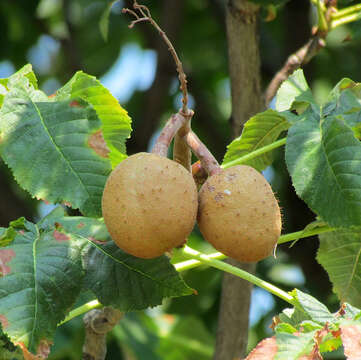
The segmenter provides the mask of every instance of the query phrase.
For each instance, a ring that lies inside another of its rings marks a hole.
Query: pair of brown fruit
[[[261,174],[249,166],[234,166],[209,177],[198,192],[192,176],[186,169],[176,162],[155,154],[139,153],[129,157],[118,165],[108,178],[103,194],[102,207],[104,221],[113,240],[122,250],[137,257],[144,258],[155,258],[176,247],[183,245],[194,226],[196,219],[203,236],[219,251],[237,260],[247,262],[256,262],[270,255],[275,247],[281,231],[281,216],[277,201],[274,196],[271,187]]]

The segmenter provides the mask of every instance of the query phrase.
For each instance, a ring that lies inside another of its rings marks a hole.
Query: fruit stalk
[[[187,117],[182,113],[187,119],[184,124],[179,130],[176,135],[174,139],[173,150],[173,160],[185,167],[187,171],[191,172],[191,159],[192,157],[191,150],[186,143],[183,138],[191,131],[191,119],[194,113],[192,110],[189,110]]]
[[[252,283],[275,295],[292,305],[295,305],[294,299],[291,295],[277,287],[243,270],[219,260],[213,259],[210,257],[197,251],[194,249],[187,246],[182,247],[182,254],[188,258],[197,260],[204,264],[234,275]]]
[[[209,176],[211,176],[220,172],[221,172],[221,168],[218,162],[213,155],[209,150],[201,141],[193,131],[189,131],[184,138],[185,141],[200,161],[203,168],[205,169]]]
[[[160,156],[167,157],[169,147],[171,142],[180,128],[186,123],[188,119],[183,116],[181,112],[177,112],[179,113],[173,115],[167,122],[159,136],[151,152]]]

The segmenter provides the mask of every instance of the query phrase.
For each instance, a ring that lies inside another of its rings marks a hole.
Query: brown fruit
[[[110,234],[115,243],[123,250],[128,253],[141,258],[152,258],[157,257],[172,249],[185,243],[187,237],[193,229],[195,223],[198,205],[197,196],[197,190],[191,174],[179,164],[169,159],[148,153],[139,153],[129,157],[119,164],[110,175],[105,186],[102,201],[102,210],[105,223]]]
[[[209,178],[201,188],[199,195],[198,225],[205,239],[211,243],[217,250],[239,261],[246,262],[256,262],[270,255],[275,247],[281,231],[281,216],[279,206],[270,186],[263,176],[252,167],[241,165],[229,168]]]

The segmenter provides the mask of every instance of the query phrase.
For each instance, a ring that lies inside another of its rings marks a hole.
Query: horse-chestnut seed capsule
[[[204,183],[200,191],[199,196],[198,225],[203,236],[208,241],[219,251],[230,257],[243,262],[255,262],[263,259],[272,254],[281,232],[281,213],[276,199],[269,184],[261,174],[250,166],[240,165],[223,170],[219,173],[212,176]]]
[[[104,220],[111,237],[118,247],[130,254],[142,258],[155,258],[176,247],[185,243],[195,224],[198,205],[198,195],[194,181],[190,173],[178,163],[155,154],[147,153],[139,153],[129,157],[120,163],[109,176],[104,189],[102,201],[102,209]]]

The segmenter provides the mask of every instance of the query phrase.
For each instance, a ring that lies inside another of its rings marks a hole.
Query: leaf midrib
[[[160,281],[160,280],[153,278],[148,274],[145,273],[136,268],[132,267],[128,265],[122,261],[114,257],[106,251],[96,244],[90,240],[80,235],[76,234],[74,234],[74,235],[79,237],[86,241],[92,246],[96,248],[106,256],[113,260],[115,262],[125,267],[130,271],[137,273],[167,288],[173,291],[175,291],[178,289],[172,287],[165,283]]]
[[[56,143],[49,131],[45,123],[39,108],[25,90],[26,95],[30,101],[37,113],[41,123],[45,131],[56,150],[65,161],[73,174],[78,180],[80,184],[88,195],[88,199],[91,199],[90,193],[80,177],[76,172],[68,158],[65,155],[61,150],[59,146]],[[64,200],[72,201],[72,199],[66,199]]]
[[[31,337],[29,343],[29,347],[32,346],[35,332],[38,313],[38,293],[37,278],[37,274],[36,270],[37,266],[36,257],[36,247],[37,243],[40,238],[40,235],[38,227],[36,227],[36,236],[32,246],[33,254],[33,259],[34,279],[34,289],[35,297],[34,314],[34,318],[33,327],[31,331]]]

